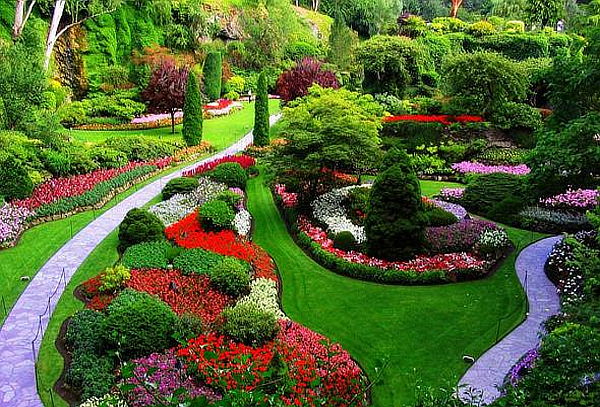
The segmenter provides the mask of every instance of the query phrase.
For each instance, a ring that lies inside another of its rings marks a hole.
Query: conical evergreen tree
[[[266,76],[265,72],[263,71],[258,78],[255,108],[254,141],[255,146],[264,146],[268,145],[270,141],[269,106],[268,94]]]
[[[204,65],[203,71],[205,90],[206,96],[211,100],[216,100],[220,98],[222,85],[222,56],[220,52],[212,52],[207,55]]]
[[[200,144],[202,139],[203,125],[203,113],[200,92],[196,75],[190,71],[187,83],[184,108],[183,111],[184,115],[183,122],[183,138],[188,146],[194,146]]]

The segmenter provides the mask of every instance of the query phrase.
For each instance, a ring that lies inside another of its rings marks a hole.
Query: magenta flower
[[[539,200],[541,204],[547,207],[560,209],[585,211],[593,209],[599,205],[600,199],[600,191],[593,189],[576,189],[578,190],[569,189],[564,193],[548,198]]]
[[[480,174],[503,173],[515,175],[526,175],[530,173],[530,168],[524,164],[514,166],[506,165],[487,165],[476,162],[465,162],[456,163],[452,165],[452,169],[461,174],[470,174],[468,173]]]

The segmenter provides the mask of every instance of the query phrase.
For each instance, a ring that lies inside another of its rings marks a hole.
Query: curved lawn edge
[[[209,162],[241,151],[251,144],[253,136],[251,131],[237,142],[226,149],[210,157],[162,177],[139,190],[103,214],[84,228],[52,256],[38,272],[16,302],[0,330],[0,353],[4,366],[11,366],[0,371],[0,399],[5,407],[43,406],[37,391],[36,362],[38,349],[51,316],[59,299],[71,278],[89,255],[118,225],[130,209],[141,206],[159,194],[165,184],[171,179],[181,176],[183,172],[203,163]],[[279,115],[271,116],[272,123],[279,119]],[[53,301],[48,299],[54,291]]]
[[[476,361],[461,379],[459,392],[462,399],[467,400],[473,394],[487,405],[501,396],[499,389],[509,371],[527,351],[539,345],[540,339],[538,335],[543,329],[543,323],[549,318],[559,313],[560,309],[560,300],[555,286],[547,277],[544,269],[548,257],[555,244],[561,240],[563,236],[556,236],[537,241],[522,250],[516,261],[516,269],[519,280],[527,296],[528,304],[528,312],[525,320],[497,344],[491,348],[480,357]]]

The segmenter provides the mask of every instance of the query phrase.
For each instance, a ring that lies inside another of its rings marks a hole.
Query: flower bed
[[[191,170],[184,172],[183,176],[190,177],[196,176],[212,170],[219,165],[225,163],[231,162],[240,164],[242,168],[246,169],[255,165],[257,161],[252,157],[245,155],[236,155],[234,156],[227,156],[198,166]]]
[[[541,232],[552,233],[577,232],[581,230],[590,229],[591,225],[586,215],[579,212],[570,212],[548,208],[536,207],[527,207],[519,213],[523,223],[527,228]]]
[[[10,204],[5,204],[0,207],[0,248],[9,246],[15,242],[23,231],[27,228],[27,219],[31,217],[34,214],[29,209],[20,207]]]
[[[569,189],[567,192],[548,198],[540,200],[540,204],[546,207],[551,208],[585,212],[593,209],[600,204],[600,191],[596,189],[579,189],[575,190]]]
[[[439,197],[443,200],[453,202],[457,202],[461,200],[464,196],[465,188],[443,188],[440,190]]]
[[[509,165],[486,165],[481,163],[464,161],[462,162],[453,164],[452,169],[460,174],[480,174],[503,173],[515,175],[525,175],[529,174],[531,170],[527,165],[523,164],[513,166]]]
[[[485,121],[482,117],[478,116],[466,115],[453,116],[449,115],[423,115],[415,114],[413,115],[404,115],[390,116],[383,118],[384,122],[389,123],[403,121],[410,121],[424,123],[439,123],[445,125],[450,125],[454,123],[480,123]]]

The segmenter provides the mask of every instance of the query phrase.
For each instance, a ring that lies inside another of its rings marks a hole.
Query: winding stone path
[[[501,396],[498,387],[502,385],[505,378],[510,369],[526,352],[539,344],[539,333],[542,328],[542,324],[550,317],[557,314],[560,308],[560,303],[556,288],[552,282],[548,280],[544,271],[546,261],[553,247],[562,237],[558,236],[541,240],[525,248],[519,255],[516,261],[516,270],[521,283],[527,295],[529,308],[526,320],[497,344],[479,358],[460,380],[460,395],[462,400],[468,401],[471,395],[480,396],[483,403],[488,404]]]
[[[0,407],[36,407],[43,406],[37,392],[35,368],[35,361],[41,341],[51,315],[69,280],[88,256],[119,224],[130,209],[142,206],[159,194],[166,183],[173,178],[180,177],[184,171],[194,168],[198,165],[240,152],[252,143],[253,137],[251,132],[225,150],[199,162],[165,176],[147,185],[101,215],[78,233],[52,256],[38,272],[21,295],[7,317],[0,331]],[[279,120],[280,115],[275,115],[270,118],[272,124]],[[50,301],[49,296],[56,290],[55,294]]]

